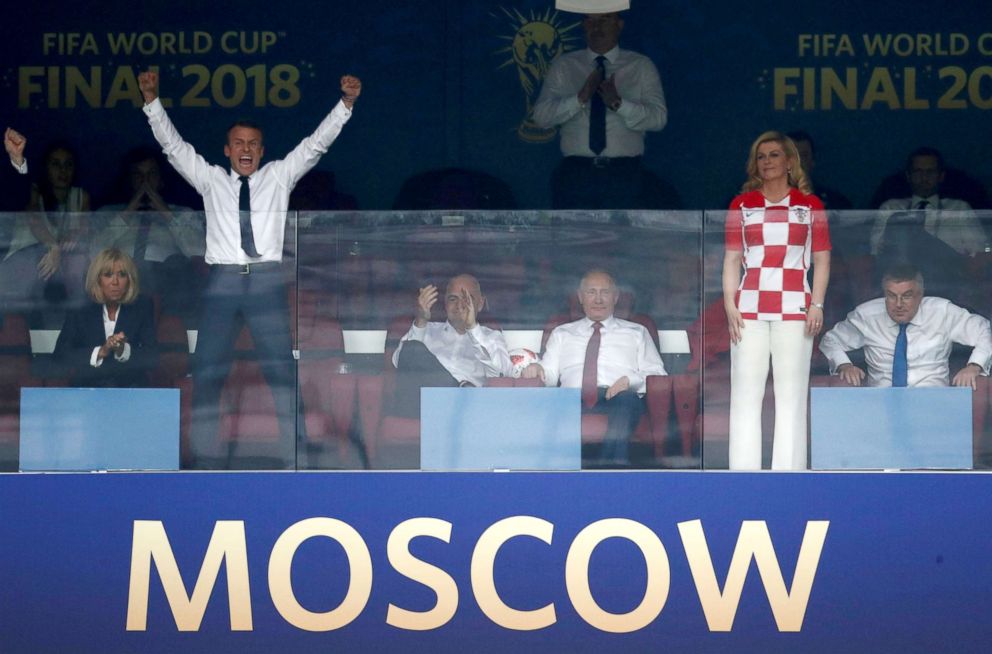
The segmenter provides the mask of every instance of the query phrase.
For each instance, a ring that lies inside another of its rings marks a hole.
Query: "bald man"
[[[430,322],[431,310],[439,298],[439,289],[431,284],[419,289],[416,306],[416,317],[410,329],[403,337],[392,359],[394,366],[399,370],[392,414],[413,417],[420,416],[420,387],[482,386],[487,377],[509,376],[512,368],[505,339],[502,332],[480,325],[476,317],[485,307],[486,299],[476,278],[466,273],[452,278],[448,283],[444,295],[446,322]]]

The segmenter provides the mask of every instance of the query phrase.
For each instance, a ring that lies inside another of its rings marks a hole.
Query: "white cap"
[[[555,6],[557,10],[583,14],[601,14],[629,10],[630,6],[630,0],[556,0]]]

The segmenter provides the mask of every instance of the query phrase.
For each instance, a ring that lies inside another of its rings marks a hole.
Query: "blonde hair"
[[[93,300],[99,304],[105,304],[106,300],[101,289],[99,281],[102,275],[112,271],[115,263],[120,262],[123,269],[130,281],[128,289],[121,301],[121,304],[130,304],[136,299],[139,293],[139,275],[135,264],[132,258],[117,248],[107,248],[96,254],[87,271],[85,286],[87,292]]]
[[[758,171],[756,158],[758,149],[763,143],[776,142],[782,146],[787,158],[791,164],[788,175],[788,182],[790,186],[796,188],[806,195],[813,192],[811,184],[802,166],[799,154],[794,141],[783,133],[778,131],[766,131],[757,138],[751,146],[748,160],[746,166],[747,180],[740,189],[742,193],[762,188],[763,182]]]

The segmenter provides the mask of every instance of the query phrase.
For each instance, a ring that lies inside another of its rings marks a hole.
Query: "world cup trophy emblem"
[[[532,13],[529,18],[518,12],[500,8],[510,20],[515,31],[512,36],[501,36],[500,38],[510,41],[509,45],[498,50],[497,53],[509,53],[511,57],[498,68],[515,65],[524,95],[526,113],[515,131],[524,142],[541,143],[553,140],[556,135],[556,128],[542,128],[534,123],[532,112],[544,77],[556,57],[565,52],[576,49],[572,43],[575,39],[569,32],[579,26],[579,22],[563,27],[557,12],[549,9],[543,15]]]

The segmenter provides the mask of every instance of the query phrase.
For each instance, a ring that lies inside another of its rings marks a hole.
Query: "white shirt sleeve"
[[[504,335],[501,331],[484,329],[478,324],[472,329],[467,332],[473,341],[478,359],[485,369],[486,377],[510,376],[512,368]]]
[[[568,85],[565,71],[566,63],[563,59],[553,63],[545,76],[538,99],[533,108],[533,119],[538,126],[544,128],[550,128],[564,123],[581,111],[585,107],[578,100],[578,88],[572,88]]]
[[[339,101],[329,114],[325,117],[312,134],[301,141],[284,159],[272,163],[272,170],[281,184],[288,189],[292,189],[303,175],[313,168],[335,140],[351,116],[352,112],[344,106],[343,101]]]
[[[655,65],[644,56],[634,70],[637,78],[631,86],[639,91],[637,97],[625,97],[621,94],[621,106],[616,112],[623,120],[627,128],[636,131],[658,131],[663,129],[667,123],[667,108],[659,74]],[[628,82],[625,87],[632,84]]]
[[[830,374],[836,375],[838,366],[852,363],[847,352],[863,348],[865,340],[860,326],[863,322],[857,309],[848,314],[845,320],[838,323],[822,337],[819,348],[826,357],[830,365]]]
[[[152,103],[144,105],[143,110],[147,117],[155,138],[162,148],[169,161],[181,176],[194,187],[201,196],[207,195],[210,189],[210,175],[211,165],[201,156],[196,152],[193,146],[183,140],[169,118],[159,99],[158,97]]]
[[[551,334],[546,345],[545,353],[540,362],[545,374],[545,385],[551,387],[557,387],[560,373],[560,356],[562,344],[562,331],[557,327]]]

